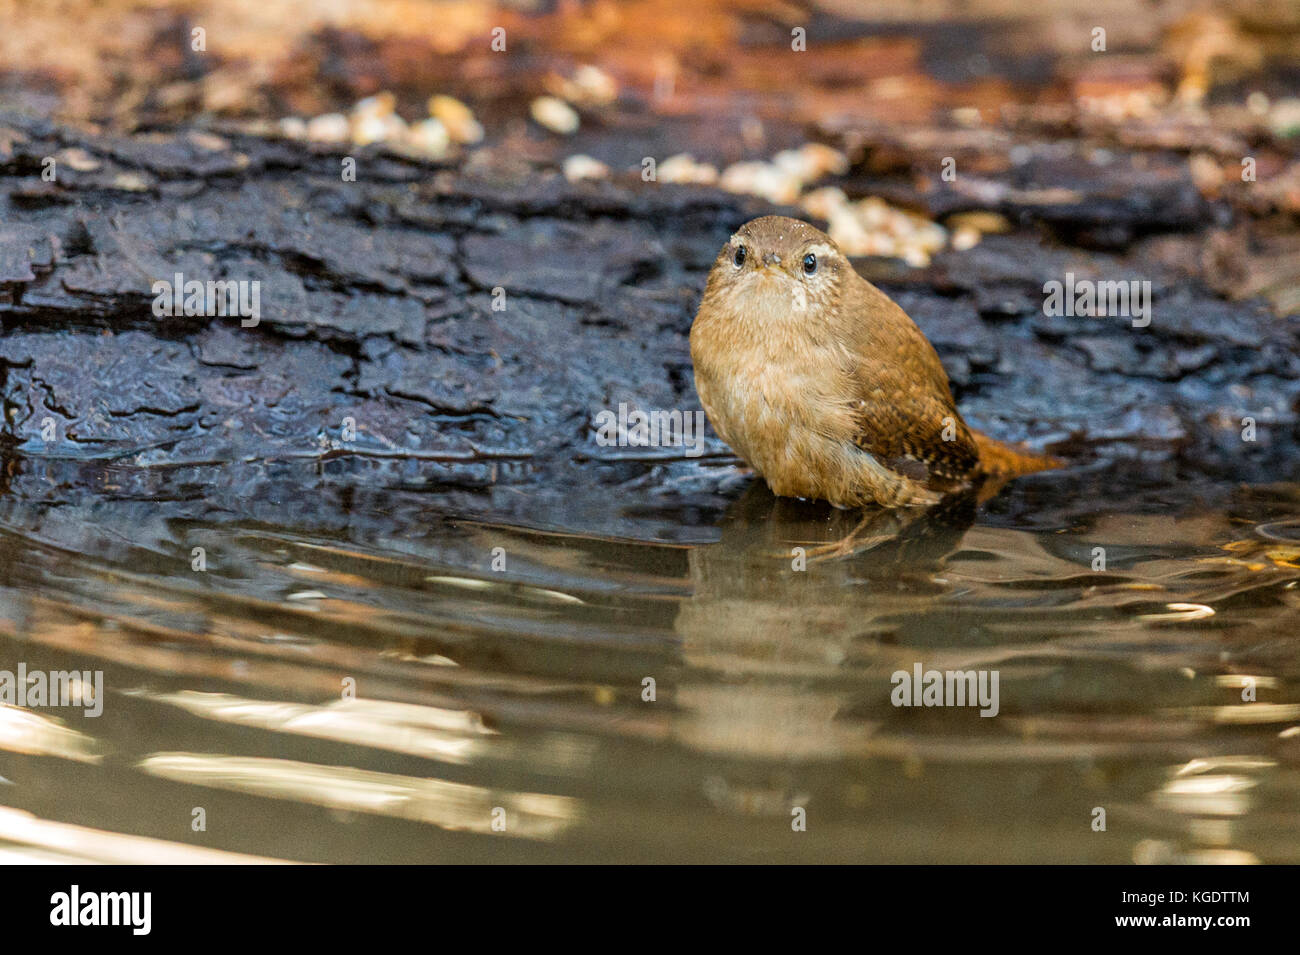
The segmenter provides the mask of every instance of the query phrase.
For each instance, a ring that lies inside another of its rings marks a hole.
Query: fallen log
[[[731,230],[770,205],[708,187],[648,183],[635,176],[571,184],[549,165],[481,155],[470,163],[423,163],[372,147],[355,150],[356,182],[339,175],[343,149],[192,129],[135,136],[104,135],[9,115],[0,119],[0,387],[5,409],[0,439],[7,457],[28,461],[109,462],[124,471],[305,459],[368,459],[400,466],[401,480],[464,488],[610,486],[667,493],[715,488],[732,474],[726,448],[712,436],[700,459],[600,446],[594,440],[596,415],[616,407],[697,409],[686,338],[707,267]],[[1157,463],[1187,477],[1263,481],[1295,476],[1300,380],[1300,320],[1273,316],[1257,302],[1228,303],[1140,243],[1102,252],[1063,244],[1034,227],[1058,214],[1025,206],[1025,227],[937,257],[929,269],[883,271],[877,259],[861,263],[921,325],[945,360],[961,407],[973,425],[1005,440],[1029,440],[1081,461],[1131,462]],[[1154,307],[1149,327],[1134,328],[1127,317],[1063,317],[1044,314],[1044,287],[1068,274],[1151,282]],[[158,314],[156,284],[194,280],[205,288],[199,311],[212,311],[206,283],[258,283],[259,314]],[[1143,227],[1140,202],[1072,210],[1078,222],[1103,222],[1105,208],[1123,208],[1124,228],[1135,234],[1192,229],[1186,210],[1156,209]]]

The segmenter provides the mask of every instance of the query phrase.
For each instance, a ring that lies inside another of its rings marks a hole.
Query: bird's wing
[[[850,374],[858,405],[856,443],[887,467],[922,483],[942,483],[963,480],[979,467],[980,450],[953,401],[947,376],[933,347],[908,316],[874,287],[868,286],[879,298],[873,303],[872,316],[855,322]]]

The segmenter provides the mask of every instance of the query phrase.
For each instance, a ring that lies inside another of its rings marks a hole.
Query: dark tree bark
[[[707,268],[730,231],[765,205],[713,189],[642,183],[638,177],[572,185],[549,168],[479,158],[470,169],[417,163],[373,148],[356,151],[357,182],[343,181],[340,152],[235,134],[180,132],[126,138],[80,132],[13,115],[0,121],[0,386],[5,408],[0,440],[13,460],[111,461],[124,470],[301,458],[403,460],[426,480],[461,487],[596,484],[698,488],[715,486],[728,450],[714,438],[704,459],[685,460],[678,451],[604,448],[594,441],[592,419],[604,407],[696,408],[686,337]],[[1175,182],[1153,199],[1135,186],[1108,200],[1100,188],[1062,206],[994,190],[985,205],[1014,216],[1022,228],[913,273],[862,266],[913,315],[943,356],[963,411],[974,425],[1004,439],[1049,443],[1073,459],[1155,460],[1186,474],[1265,480],[1295,473],[1300,321],[1274,317],[1258,304],[1226,302],[1135,240],[1211,226],[1215,215]],[[1152,281],[1155,307],[1149,328],[1132,328],[1129,318],[1058,318],[1043,314],[1043,285],[1068,273]],[[250,328],[238,316],[154,315],[153,282],[185,280],[259,282],[260,320]],[[1065,245],[1104,224],[1125,234],[1106,252]],[[1242,442],[1245,418],[1256,421],[1257,441]],[[55,182],[42,181],[46,158],[55,159]]]

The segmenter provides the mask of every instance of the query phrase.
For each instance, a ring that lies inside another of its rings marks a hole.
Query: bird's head
[[[703,307],[717,308],[744,321],[767,325],[794,323],[815,325],[836,304],[846,277],[853,272],[850,264],[831,238],[808,223],[782,216],[768,216],[751,220],[736,231],[722,249],[709,274]]]

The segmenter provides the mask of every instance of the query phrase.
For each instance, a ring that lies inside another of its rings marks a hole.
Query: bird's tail
[[[997,476],[1010,477],[1063,467],[1066,462],[1053,456],[1038,453],[1022,446],[1014,447],[1007,445],[977,431],[971,432],[979,451],[981,470],[986,474]]]

